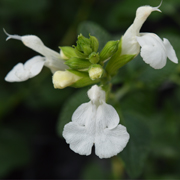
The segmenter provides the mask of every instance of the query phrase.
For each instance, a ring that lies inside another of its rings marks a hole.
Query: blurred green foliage
[[[112,79],[113,86],[109,101],[117,110],[121,119],[121,123],[126,126],[131,138],[126,148],[114,159],[100,160],[92,154],[90,157],[81,157],[70,151],[68,146],[64,141],[59,140],[62,134],[63,126],[71,120],[72,113],[81,103],[88,102],[87,88],[79,89],[67,88],[63,90],[54,90],[52,82],[52,76],[48,69],[44,68],[38,76],[23,83],[8,83],[3,80],[5,76],[13,66],[19,62],[24,62],[36,54],[36,53],[25,47],[20,42],[12,41],[5,42],[6,35],[1,30],[0,53],[0,120],[0,178],[71,178],[76,179],[80,178],[87,179],[180,179],[180,173],[180,114],[179,110],[180,104],[180,65],[174,64],[168,60],[167,65],[162,70],[156,70],[145,64],[140,55],[119,70],[118,75]],[[57,51],[60,45],[74,45],[78,34],[82,33],[86,38],[90,34],[97,37],[100,43],[100,50],[108,40],[119,39],[132,22],[134,18],[136,9],[140,6],[148,4],[156,7],[161,1],[153,0],[112,0],[101,0],[97,1],[91,0],[37,0],[15,0],[0,0],[0,27],[6,29],[8,33],[21,35],[34,34],[40,37],[47,46]],[[162,13],[153,12],[142,28],[141,32],[154,32],[162,38],[166,37],[172,44],[176,51],[179,60],[180,58],[180,10],[179,0],[164,0],[161,7]],[[43,152],[47,155],[42,157]]]

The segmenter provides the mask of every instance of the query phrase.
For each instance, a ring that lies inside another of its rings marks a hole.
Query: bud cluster
[[[89,35],[89,38],[84,37],[81,33],[76,42],[76,46],[70,47],[67,46],[61,47],[61,55],[65,61],[65,64],[68,66],[74,71],[80,72],[87,73],[89,77],[92,81],[97,80],[98,80],[103,77],[104,73],[104,62],[112,56],[117,50],[119,41],[109,41],[104,47],[100,53],[98,51],[99,46],[99,42],[97,38],[94,36]]]

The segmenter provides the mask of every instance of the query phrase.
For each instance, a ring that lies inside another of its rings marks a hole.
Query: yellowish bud
[[[81,77],[72,73],[68,71],[56,71],[53,76],[53,80],[54,88],[57,88],[62,89],[66,87],[71,85],[77,81],[83,77]]]
[[[89,71],[89,77],[93,80],[95,80],[101,78],[104,71],[101,65],[97,64],[93,64],[89,69],[88,73]]]

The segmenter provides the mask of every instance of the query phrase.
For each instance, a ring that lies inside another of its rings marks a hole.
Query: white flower
[[[63,137],[65,138],[67,143],[70,144],[70,148],[75,152],[81,155],[91,155],[92,146],[95,145],[95,154],[101,158],[109,158],[117,154],[123,150],[127,143],[129,139],[129,135],[127,131],[125,126],[119,125],[119,117],[115,109],[110,105],[106,104],[105,99],[105,92],[101,88],[95,85],[88,91],[88,96],[91,101],[83,104],[78,107],[74,113],[72,117],[72,122],[65,125],[63,133]]]
[[[122,38],[122,50],[121,54],[138,54],[140,50],[140,47],[135,37],[140,35],[140,30],[142,26],[148,17],[153,11],[157,11],[162,12],[157,8],[159,8],[161,4],[158,7],[144,6],[139,7],[136,12],[136,16],[133,23],[126,31]]]
[[[33,77],[40,73],[40,72],[42,69],[44,65],[44,58],[40,56],[36,56],[30,59],[31,60],[26,61],[24,65],[22,63],[18,63],[15,67],[14,65],[13,69],[6,75],[5,80],[9,82],[21,82]]]
[[[22,63],[18,63],[7,75],[5,78],[5,80],[11,82],[15,82],[24,81],[35,76],[41,72],[43,65],[47,67],[51,70],[52,73],[56,72],[58,70],[63,70],[68,69],[68,66],[64,64],[64,62],[60,54],[52,50],[45,46],[41,40],[41,39],[36,36],[32,35],[18,36],[20,35],[11,35],[5,32],[8,36],[6,40],[13,39],[21,40],[25,46],[29,47],[30,48],[43,55],[44,57],[39,56],[35,56],[35,57],[27,61],[26,62],[24,65]]]
[[[133,23],[127,30],[123,36],[122,39],[122,50],[121,54],[134,54],[138,55],[140,51],[140,45],[141,47],[141,52],[140,54],[145,62],[155,69],[159,69],[163,68],[166,64],[167,56],[173,63],[178,63],[178,58],[177,60],[176,54],[172,46],[168,40],[164,38],[163,41],[155,34],[151,33],[140,33],[140,30],[143,24],[147,18],[153,11],[157,11],[162,12],[158,9],[161,5],[161,3],[158,7],[144,6],[138,8],[136,12],[136,16]]]
[[[152,67],[156,69],[160,69],[164,67],[166,65],[167,57],[173,62],[176,63],[178,63],[178,58],[177,60],[176,54],[172,46],[169,41],[165,38],[164,37],[163,42],[156,34],[150,33],[145,33],[143,34],[142,34],[138,37],[137,35],[137,40],[141,47],[141,53],[140,53],[144,61]]]

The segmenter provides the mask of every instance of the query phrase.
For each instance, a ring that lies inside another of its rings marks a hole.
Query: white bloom
[[[164,67],[166,64],[167,56],[173,63],[178,63],[178,58],[177,60],[176,54],[172,46],[168,40],[164,38],[163,41],[155,34],[151,33],[140,33],[140,30],[143,24],[147,18],[153,11],[157,11],[162,12],[158,9],[161,5],[161,3],[158,7],[144,6],[138,8],[136,12],[136,16],[133,23],[127,30],[123,36],[122,39],[122,50],[121,54],[135,54],[137,55],[140,51],[140,45],[141,47],[141,55],[144,61],[152,67],[156,69],[160,69]]]
[[[163,41],[155,34],[151,33],[143,33],[145,34],[141,34],[138,38],[138,35],[136,38],[141,47],[141,53],[140,53],[144,61],[152,67],[156,69],[160,69],[164,67],[166,65],[167,57],[173,62],[176,63],[178,63],[178,59],[177,58],[174,50],[172,46],[168,40],[164,38]]]
[[[78,107],[74,113],[72,117],[72,122],[65,125],[63,133],[63,137],[65,138],[67,143],[70,144],[70,148],[75,152],[81,155],[91,155],[92,146],[95,145],[95,154],[101,158],[109,158],[117,154],[123,150],[127,143],[129,139],[129,135],[125,127],[119,124],[120,119],[115,109],[110,105],[106,104],[105,99],[105,92],[101,88],[95,85],[88,91],[88,96],[91,101],[83,104]]]
[[[11,35],[5,32],[8,36],[6,40],[13,39],[21,40],[25,46],[26,46],[43,55],[44,57],[37,56],[39,57],[36,56],[25,63],[23,68],[23,66],[22,63],[17,64],[8,74],[5,78],[6,81],[12,82],[23,81],[28,79],[36,75],[42,70],[42,64],[50,69],[52,73],[53,73],[58,70],[64,70],[68,68],[68,66],[64,64],[64,62],[60,54],[52,50],[45,46],[41,40],[41,39],[36,36],[32,35],[18,36],[20,35]],[[31,66],[31,72],[35,71],[39,72],[37,73],[30,73],[29,71],[29,67],[27,68],[25,68],[25,64],[34,64],[32,65]],[[41,65],[37,64],[36,61],[41,61]],[[18,79],[16,76],[18,73]],[[29,63],[27,62],[30,61]],[[20,72],[19,70],[20,67]],[[33,58],[33,62],[32,60]],[[43,60],[43,64],[42,62]]]
[[[158,7],[144,6],[139,7],[136,12],[136,16],[133,23],[127,30],[123,36],[122,39],[122,50],[121,54],[138,54],[140,50],[140,47],[135,37],[140,35],[140,30],[142,26],[148,17],[153,11],[157,11],[162,12],[157,8],[159,8],[161,4]]]
[[[6,75],[5,80],[9,82],[21,82],[33,77],[39,74],[42,69],[44,65],[44,57],[38,56],[36,56],[30,59],[31,60],[26,61],[24,65],[22,63],[18,63],[15,67],[14,65],[13,69]]]

